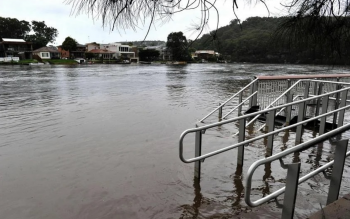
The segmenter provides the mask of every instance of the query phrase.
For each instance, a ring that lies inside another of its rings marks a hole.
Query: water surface
[[[255,209],[248,208],[243,199],[243,185],[244,175],[252,162],[263,157],[265,153],[264,142],[253,144],[246,148],[246,161],[243,169],[236,169],[236,150],[204,160],[202,172],[202,180],[200,186],[193,181],[193,164],[184,164],[178,158],[178,139],[183,130],[193,127],[197,121],[247,83],[256,75],[350,73],[350,69],[302,65],[219,64],[193,64],[184,66],[152,65],[98,65],[64,66],[0,66],[0,216],[5,219],[31,218],[36,219],[91,218],[230,218],[238,215],[249,218],[275,218],[281,211],[274,202]],[[320,202],[325,204],[328,181],[320,176],[300,186],[297,204],[297,217],[303,217],[318,209]],[[252,197],[257,199],[284,185],[285,173],[276,162],[257,171]],[[203,151],[210,151],[236,142],[231,131],[237,128],[232,125],[206,133]],[[327,161],[331,154],[331,148],[321,146],[297,156],[304,161],[303,170],[305,172]],[[281,134],[275,150],[279,151],[293,145],[285,140],[289,138],[288,134]],[[193,156],[193,141],[188,139],[185,151],[188,157]],[[345,180],[341,192],[349,189],[349,172],[345,170]]]

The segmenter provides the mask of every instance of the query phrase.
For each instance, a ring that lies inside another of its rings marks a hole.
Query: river
[[[208,159],[203,164],[201,186],[193,182],[193,164],[184,164],[179,160],[178,144],[179,136],[185,129],[194,127],[195,123],[221,102],[245,85],[256,75],[350,73],[350,68],[302,65],[225,64],[192,64],[184,66],[154,65],[92,65],[70,66],[0,66],[0,219],[41,219],[48,218],[52,219],[168,218],[231,218],[237,215],[249,218],[275,218],[281,211],[274,202],[255,209],[247,207],[243,198],[243,179],[249,165],[263,154],[261,147],[254,145],[247,149],[247,160],[242,171],[236,169],[234,150]],[[319,202],[325,203],[328,182],[321,176],[300,187],[298,196],[296,217],[304,217],[319,209]],[[264,183],[251,193],[254,198],[262,197],[283,183],[284,170],[278,170],[277,165],[261,169],[261,178],[265,177]],[[225,138],[227,130],[222,129],[219,137],[209,133],[208,139],[216,145],[203,150],[224,147],[232,138]],[[309,164],[303,169],[310,169],[315,158],[306,153],[300,158]],[[345,170],[345,182],[341,192],[349,190],[349,172]],[[193,155],[193,144],[186,144],[187,158]],[[325,154],[318,158],[321,163],[329,157],[325,149]],[[287,146],[281,141],[281,147]]]

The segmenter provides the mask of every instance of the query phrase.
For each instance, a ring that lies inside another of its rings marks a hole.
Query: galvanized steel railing
[[[338,199],[340,187],[342,179],[343,170],[345,162],[345,158],[350,155],[350,151],[347,152],[348,144],[348,139],[343,140],[336,142],[336,148],[334,160],[322,166],[300,178],[299,179],[300,163],[284,164],[282,158],[292,153],[297,152],[315,145],[328,139],[336,135],[338,135],[350,129],[350,124],[347,124],[311,140],[266,158],[258,160],[251,165],[246,176],[245,189],[245,201],[249,206],[256,207],[267,202],[272,199],[276,199],[281,194],[285,193],[282,214],[282,219],[292,219],[294,214],[294,209],[298,185],[298,184],[302,183],[321,172],[323,172],[334,164],[334,167],[330,178],[331,180],[327,200],[327,204],[330,204]],[[252,177],[256,169],[261,165],[275,161],[275,160],[279,160],[282,168],[287,169],[287,173],[286,186],[256,201],[252,201],[250,197],[251,193]]]
[[[267,155],[268,157],[257,161],[252,164],[248,171],[245,189],[245,199],[247,204],[254,207],[277,197],[286,191],[284,204],[282,218],[292,218],[293,216],[297,185],[305,181],[316,174],[323,171],[334,163],[335,167],[342,170],[333,171],[331,183],[334,186],[330,190],[327,202],[328,203],[338,198],[340,184],[345,157],[350,155],[350,151],[346,153],[348,140],[337,143],[341,149],[336,149],[336,159],[304,176],[299,179],[299,175],[300,163],[284,165],[282,158],[287,155],[294,152],[299,151],[324,141],[335,135],[338,135],[350,129],[350,123],[343,125],[346,110],[350,108],[348,97],[348,92],[350,89],[350,83],[345,83],[320,80],[302,79],[291,85],[283,92],[263,110],[253,113],[199,127],[186,130],[181,134],[179,144],[179,155],[181,160],[186,163],[195,162],[195,178],[200,179],[201,163],[204,159],[238,147],[237,161],[237,165],[243,165],[244,151],[244,147],[250,143],[263,138],[267,138]],[[288,169],[287,182],[286,188],[282,188],[271,194],[257,201],[250,201],[251,182],[253,174],[257,167],[263,164],[269,163],[279,158],[282,167]],[[239,121],[238,143],[204,154],[201,153],[202,141],[202,135],[208,129],[234,122]],[[260,94],[257,89],[259,81],[254,80],[240,91],[201,120],[201,122],[218,110],[220,117],[225,118],[235,110],[242,106],[246,101],[250,100],[250,105],[258,103],[256,97]],[[296,128],[296,136],[295,141],[298,145],[279,153],[272,155],[274,138],[275,134],[292,128]],[[249,124],[261,114],[267,115],[267,124],[266,122],[267,133],[247,140],[245,138],[247,119],[254,117]],[[319,119],[319,136],[301,144],[303,125]],[[183,152],[183,143],[185,136],[190,133],[195,133],[195,157],[185,159]],[[239,94],[240,100],[238,106],[234,107],[229,113],[222,117],[222,107]],[[282,112],[283,110],[286,117],[286,125],[275,131],[275,116]],[[307,104],[314,103],[316,106],[312,118],[306,119]],[[336,124],[337,128],[325,134],[327,117],[332,117],[332,124]],[[298,121],[294,124],[289,124],[291,118],[292,106],[296,106],[298,117]],[[252,94],[242,101],[242,92],[250,86]],[[293,98],[292,89],[304,87],[304,91]],[[330,99],[334,102],[332,111],[328,111]],[[287,103],[278,103],[285,95]],[[332,87],[332,91],[325,89],[326,86]],[[312,92],[310,92],[310,88],[313,83]],[[301,100],[295,100],[301,97],[305,98]]]
[[[277,133],[297,126],[297,132],[296,143],[300,143],[301,140],[302,124],[312,121],[319,118],[324,118],[324,116],[317,116],[307,120],[303,121],[305,114],[305,106],[306,102],[322,98],[322,102],[323,108],[322,114],[327,115],[332,115],[340,111],[342,112],[339,118],[338,124],[343,124],[344,114],[345,112],[340,110],[346,110],[349,106],[345,107],[346,103],[348,90],[350,90],[350,86],[342,89],[308,98],[296,101],[282,105],[238,117],[207,125],[196,128],[188,129],[183,132],[180,137],[179,146],[179,150],[180,158],[183,162],[188,163],[199,161],[204,159],[229,150],[245,145],[262,138],[272,136]],[[195,144],[195,148],[201,148],[202,141],[201,135],[208,129],[230,123],[234,122],[239,120],[239,143],[232,145],[226,147],[203,155],[198,151],[202,151],[199,149],[195,154],[195,158],[185,159],[183,153],[183,141],[186,135],[190,133],[196,133]],[[268,130],[269,133],[247,140],[245,140],[246,120],[254,116],[256,116],[269,113]],[[274,122],[276,110],[283,108],[289,108],[293,105],[299,105],[299,115],[298,123],[291,125],[285,127],[274,131]],[[326,113],[328,106],[329,96],[339,93],[342,93],[342,102],[338,109],[330,112]],[[242,160],[237,163],[243,165],[243,154],[241,154],[239,149],[239,156],[238,160]],[[325,128],[326,119],[321,119],[321,128]],[[320,133],[323,134],[325,130],[320,130]],[[269,140],[273,142],[273,139]]]
[[[233,99],[239,95],[239,104],[234,109],[230,111],[231,112],[227,114],[223,117],[227,117],[230,114],[235,110],[238,109],[238,115],[240,115],[241,111],[241,105],[252,98],[257,92],[251,90],[255,89],[254,86],[256,83],[258,79],[256,79],[254,80],[244,87],[239,91],[228,99],[223,103],[221,104],[216,108],[200,120],[198,121],[201,122],[202,122],[210,116],[217,111],[219,111],[219,117],[223,116],[222,115],[222,113],[223,107]],[[250,88],[251,91],[251,95],[243,101],[242,102],[243,96],[243,92],[248,88]]]

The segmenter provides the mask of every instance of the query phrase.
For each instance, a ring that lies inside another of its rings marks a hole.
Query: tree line
[[[229,25],[222,27],[205,35],[193,42],[192,47],[197,50],[214,50],[219,52],[224,59],[236,62],[280,63],[320,64],[350,64],[350,38],[345,36],[339,36],[336,38],[337,42],[336,46],[331,44],[332,40],[327,43],[324,39],[328,36],[322,28],[316,27],[319,34],[310,32],[310,26],[299,26],[299,29],[294,29],[303,36],[296,36],[297,33],[285,26],[292,22],[290,17],[251,17],[242,22],[236,19],[231,21]],[[339,26],[339,21],[334,18],[332,26]],[[303,18],[297,22],[309,23],[308,18]],[[348,31],[350,30],[350,26],[342,26]],[[324,41],[317,41],[317,37],[323,40]]]
[[[44,21],[33,21],[29,22],[24,20],[19,20],[15,18],[8,18],[0,17],[0,38],[10,38],[23,39],[29,42],[33,42],[33,48],[34,50],[47,45],[49,42],[53,43],[58,35],[58,31],[56,28],[47,26]]]

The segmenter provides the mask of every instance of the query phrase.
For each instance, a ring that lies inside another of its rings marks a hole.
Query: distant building
[[[87,52],[91,53],[95,55],[95,58],[112,59],[113,59],[113,56],[115,53],[111,51],[104,49],[94,49]]]
[[[31,59],[32,57],[32,50],[33,52],[32,43],[30,42],[26,42],[25,40],[21,39],[2,38],[0,42],[0,57],[19,57],[22,59]]]
[[[219,53],[218,53],[213,50],[197,50],[194,54],[193,56],[192,54],[192,58],[205,59],[205,60],[215,57],[219,56]]]
[[[84,50],[86,51],[90,51],[94,49],[100,49],[100,44],[95,43],[97,42],[91,42],[93,43],[89,43],[85,44],[86,49]]]
[[[128,45],[124,45],[120,43],[111,43],[107,44],[100,44],[100,49],[106,49],[115,53],[114,56],[116,58],[135,58],[135,53],[132,49],[132,47]]]
[[[124,45],[120,43],[96,44],[98,43],[92,42],[94,43],[89,43],[85,45],[86,47],[86,52],[89,53],[100,54],[97,56],[102,57],[106,57],[118,59],[121,58],[125,58],[134,59],[135,57],[135,51],[132,47],[128,45]]]
[[[78,44],[77,43],[77,47],[76,50],[71,52],[73,54],[70,54],[70,52],[63,49],[62,48],[61,44],[59,47],[58,45],[58,51],[60,52],[61,58],[70,58],[72,55],[72,58],[84,58],[85,56],[86,49],[86,45]]]
[[[42,47],[38,49],[33,51],[33,55],[37,55],[38,56],[42,59],[59,59],[60,57],[60,53],[56,47],[50,46],[48,47]]]

